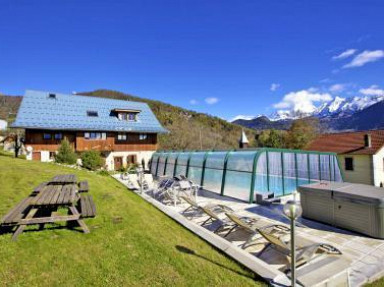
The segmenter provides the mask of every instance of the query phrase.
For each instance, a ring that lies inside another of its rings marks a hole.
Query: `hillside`
[[[8,96],[1,94],[0,95],[0,119],[3,119],[8,121],[11,122],[15,119],[17,111],[21,102],[22,98],[21,96]]]
[[[238,125],[230,123],[217,117],[214,117],[209,115],[188,110],[165,103],[148,99],[145,99],[116,91],[106,90],[95,90],[95,91],[79,93],[79,94],[88,96],[110,98],[134,101],[147,102],[163,126],[168,129],[170,133],[159,136],[159,149],[170,150],[189,150],[212,149],[225,149],[238,148],[238,140],[241,134],[242,127]],[[9,112],[16,113],[22,97],[15,97],[0,95],[1,110],[0,118],[6,119]],[[245,128],[251,146],[256,145],[254,140],[256,131]],[[11,121],[13,115],[11,114]]]

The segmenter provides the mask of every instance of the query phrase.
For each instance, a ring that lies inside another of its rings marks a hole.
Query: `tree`
[[[70,164],[70,165],[75,164],[77,160],[77,156],[75,152],[73,150],[69,142],[65,137],[61,142],[61,144],[55,157],[55,161],[59,163]]]
[[[3,142],[9,141],[14,143],[14,149],[15,157],[18,158],[21,149],[23,145],[23,138],[21,138],[17,132],[15,133],[11,133],[5,137],[2,141]]]
[[[305,119],[300,119],[293,122],[286,136],[285,142],[288,148],[297,149],[302,149],[308,146],[311,141],[316,138],[320,131],[320,126],[318,118],[303,118]]]
[[[90,170],[95,170],[99,169],[103,166],[104,162],[98,151],[91,150],[83,153],[81,157],[82,161],[82,166]]]
[[[269,130],[266,130],[262,131],[257,140],[260,147],[280,148],[282,148],[285,146],[284,141],[284,132],[273,129]]]

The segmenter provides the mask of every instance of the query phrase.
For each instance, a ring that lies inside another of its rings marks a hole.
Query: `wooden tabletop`
[[[76,201],[77,185],[72,183],[68,184],[58,185],[46,185],[33,199],[30,204],[35,206],[48,205],[53,205],[57,206],[64,205],[68,205],[73,203]]]
[[[64,175],[57,175],[52,178],[49,183],[54,184],[74,183],[78,182],[77,181],[77,179],[76,175],[72,174],[66,174]]]

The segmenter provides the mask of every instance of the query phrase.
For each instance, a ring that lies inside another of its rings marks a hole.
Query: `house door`
[[[121,169],[123,165],[122,161],[122,157],[114,157],[114,168],[115,170],[119,170]]]
[[[127,157],[127,165],[129,165],[127,166],[132,165],[137,163],[137,159],[136,155],[130,155],[128,156]]]

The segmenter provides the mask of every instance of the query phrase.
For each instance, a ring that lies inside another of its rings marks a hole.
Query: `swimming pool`
[[[297,186],[323,180],[339,182],[343,180],[337,159],[336,154],[293,150],[261,148],[255,150],[225,151],[170,152],[158,152],[153,155],[151,163],[151,173],[156,176],[167,176],[184,175],[197,184],[201,185],[205,189],[220,194],[251,202],[255,200],[255,193],[274,192],[275,196],[281,196],[290,194],[296,190]]]

